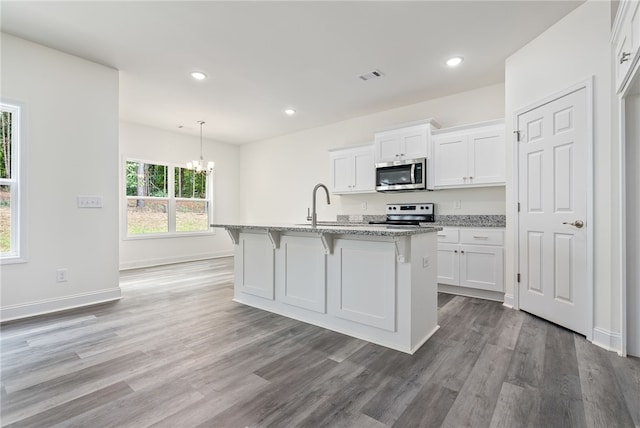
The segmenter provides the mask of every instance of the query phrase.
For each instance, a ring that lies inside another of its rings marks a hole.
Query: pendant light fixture
[[[200,159],[191,161],[187,163],[187,169],[198,172],[203,172],[207,175],[211,174],[213,170],[214,166],[214,162],[210,161],[207,163],[205,168],[205,163],[203,157],[203,147],[202,128],[205,123],[204,121],[198,121],[200,128]]]

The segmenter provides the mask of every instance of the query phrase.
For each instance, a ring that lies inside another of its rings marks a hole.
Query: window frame
[[[121,179],[123,180],[122,187],[123,200],[122,217],[122,232],[123,240],[131,240],[169,238],[176,238],[194,236],[206,236],[215,235],[215,230],[210,226],[214,221],[214,194],[215,172],[208,174],[206,184],[206,199],[201,199],[178,197],[175,196],[175,174],[176,168],[186,168],[183,166],[175,163],[164,161],[153,161],[129,156],[123,157]],[[136,196],[128,196],[127,191],[126,174],[128,162],[133,162],[158,165],[167,167],[167,197],[146,196],[142,197]],[[168,219],[168,232],[163,232],[133,234],[129,234],[128,229],[128,200],[139,200],[137,199],[167,201]],[[181,232],[176,230],[176,200],[185,201],[189,201],[193,200],[198,201],[207,202],[209,207],[207,219],[209,226],[207,230],[195,231],[185,231]]]
[[[4,98],[0,98],[0,111],[10,111],[13,115],[12,119],[11,152],[12,171],[10,179],[0,178],[0,185],[9,185],[11,189],[11,220],[10,243],[12,251],[7,253],[0,253],[0,265],[27,262],[26,237],[24,226],[26,222],[26,208],[24,192],[25,186],[26,144],[26,109],[24,103]]]

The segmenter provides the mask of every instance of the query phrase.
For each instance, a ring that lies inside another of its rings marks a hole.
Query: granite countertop
[[[506,216],[502,215],[436,215],[435,224],[444,227],[462,227],[485,228],[502,228],[506,227]]]
[[[431,226],[440,227],[462,227],[485,228],[502,228],[506,227],[506,215],[441,215],[435,214],[435,223],[423,223]],[[370,221],[384,221],[387,217],[383,215],[338,215],[336,224],[366,224]]]
[[[211,227],[216,228],[252,230],[269,230],[279,232],[308,232],[324,234],[332,234],[378,236],[405,236],[436,232],[442,230],[442,227],[438,226],[412,227],[360,224],[337,222],[327,222],[325,223],[319,223],[316,228],[312,228],[310,224],[225,224],[219,223],[211,224]]]

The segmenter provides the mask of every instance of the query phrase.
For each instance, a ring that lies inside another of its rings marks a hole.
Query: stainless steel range
[[[407,226],[418,226],[422,223],[432,223],[435,221],[434,208],[434,203],[409,203],[405,204],[386,204],[386,221],[371,221],[370,224],[400,225]]]

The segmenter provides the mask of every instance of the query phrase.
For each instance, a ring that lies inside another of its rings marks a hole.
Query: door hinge
[[[515,134],[516,134],[516,139],[518,143],[520,140],[521,135],[521,131],[517,130],[512,132]]]
[[[519,272],[517,275],[517,282],[520,283],[521,279],[521,275]]]
[[[517,212],[520,212],[521,208],[521,206],[519,202],[517,204]]]

